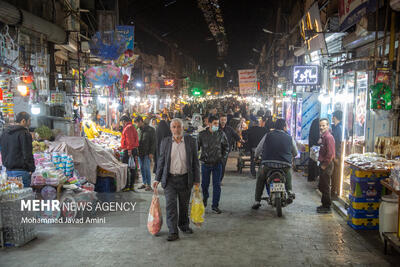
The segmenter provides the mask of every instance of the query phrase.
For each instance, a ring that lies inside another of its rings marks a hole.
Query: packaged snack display
[[[397,165],[392,169],[390,177],[393,184],[394,189],[399,190],[400,190],[400,165]]]
[[[30,200],[34,199],[34,195],[31,188],[15,189],[15,188],[7,191],[3,190],[5,188],[0,187],[3,191],[0,192],[0,203],[1,207],[0,212],[0,224],[2,228],[4,239],[4,245],[7,247],[17,247],[21,246],[25,244],[36,237],[35,224],[21,224],[21,217],[34,217],[34,212],[30,211],[27,209],[21,211],[21,200]]]
[[[382,157],[375,153],[366,153],[362,154],[354,154],[350,155],[346,158],[346,162],[353,165],[363,169],[364,170],[379,170],[386,171],[391,169],[396,163],[396,161],[392,160],[388,160],[383,157]]]
[[[17,178],[13,177],[8,177],[10,178],[6,180],[2,180],[0,184],[0,201],[6,201],[20,199],[24,198],[28,196],[32,195],[32,189],[30,188],[24,188],[23,186],[22,179],[18,177]]]

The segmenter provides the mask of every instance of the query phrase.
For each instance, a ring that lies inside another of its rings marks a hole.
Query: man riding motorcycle
[[[275,123],[275,129],[265,135],[258,145],[255,152],[255,157],[262,155],[260,167],[257,174],[257,178],[255,196],[255,202],[252,208],[257,209],[261,206],[260,202],[269,171],[273,169],[281,169],[286,175],[286,182],[285,186],[289,196],[294,195],[291,193],[292,187],[292,180],[291,169],[293,157],[297,156],[298,152],[296,144],[292,136],[287,133],[287,125],[285,119],[278,119]]]

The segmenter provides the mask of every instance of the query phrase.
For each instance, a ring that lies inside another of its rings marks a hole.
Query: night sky
[[[219,0],[228,41],[228,55],[221,61],[217,60],[217,50],[216,43],[211,33],[201,10],[198,6],[197,0],[131,0],[120,4],[120,15],[125,23],[131,19],[137,24],[143,25],[165,39],[178,45],[178,47],[195,58],[212,72],[225,62],[232,71],[250,67],[249,61],[256,62],[258,57],[253,48],[261,50],[262,44],[268,40],[268,34],[262,33],[262,28],[275,29],[275,17],[278,1],[270,0]],[[155,41],[150,38],[137,27],[136,32],[136,41],[153,53],[161,53],[167,49],[164,44]],[[290,13],[292,0],[285,0],[283,6],[283,12]]]

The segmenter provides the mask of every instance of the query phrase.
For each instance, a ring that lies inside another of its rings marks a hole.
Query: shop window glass
[[[365,150],[365,126],[367,106],[368,80],[368,76],[367,72],[357,71],[358,72],[351,71],[335,77],[332,81],[333,97],[333,111],[338,110],[343,110],[343,121],[342,121],[344,128],[342,141],[344,141],[343,150],[343,156],[345,157],[354,153],[363,153]],[[342,184],[342,192],[341,197],[347,202],[350,191],[350,175],[345,167],[342,171],[343,175]]]

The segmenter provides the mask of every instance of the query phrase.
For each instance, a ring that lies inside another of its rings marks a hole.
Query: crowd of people
[[[245,104],[235,106],[233,102],[226,106],[219,104],[206,111],[198,135],[185,134],[185,122],[178,116],[170,120],[167,114],[162,115],[159,122],[151,125],[150,120],[145,120],[140,116],[136,116],[133,121],[129,114],[124,114],[120,119],[122,127],[121,144],[123,162],[129,165],[128,179],[124,191],[135,191],[135,184],[139,176],[137,172],[139,165],[143,183],[138,189],[154,191],[160,182],[165,193],[169,232],[168,241],[179,239],[178,228],[185,233],[193,233],[189,226],[188,211],[192,186],[201,187],[203,195],[204,206],[208,205],[210,182],[213,188],[211,208],[214,213],[220,214],[221,186],[229,154],[232,150],[239,146],[251,154],[251,177],[256,179],[255,202],[252,208],[258,210],[266,181],[266,175],[271,168],[281,168],[287,176],[285,187],[289,195],[293,194],[292,189],[292,171],[293,159],[298,153],[295,141],[287,132],[287,122],[283,119],[272,120],[271,111],[260,109],[256,114],[252,109],[249,113],[240,111]],[[317,119],[311,124],[309,145],[320,145],[319,166],[310,159],[308,177],[311,182],[319,176],[319,189],[322,194],[321,205],[316,212],[323,213],[331,212],[331,195],[338,194],[338,171],[341,167],[339,162],[343,127],[341,123],[342,117],[341,111],[334,111],[333,116],[333,128],[331,132],[328,119]],[[24,111],[16,115],[16,124],[8,126],[1,138],[1,152],[4,166],[10,176],[21,176],[26,187],[30,186],[30,175],[35,169],[32,153],[32,138],[29,132],[30,115]],[[235,120],[242,121],[250,120],[249,127],[231,123]],[[151,161],[154,162],[155,181],[151,187]],[[256,171],[256,158],[260,158],[260,168]],[[193,111],[198,108],[195,104],[186,108]],[[186,119],[193,117],[195,113],[187,114]],[[227,108],[229,113],[223,113]]]
[[[154,142],[155,174],[154,190],[161,183],[165,193],[167,210],[167,222],[170,232],[168,240],[172,241],[179,238],[178,228],[185,233],[193,233],[189,226],[188,213],[190,193],[193,186],[201,187],[203,195],[204,206],[208,205],[210,183],[212,182],[213,192],[211,204],[212,211],[218,215],[222,212],[219,207],[221,196],[221,186],[224,175],[229,153],[238,147],[248,152],[251,158],[251,177],[256,179],[255,200],[252,209],[258,209],[261,205],[261,199],[269,170],[276,168],[282,169],[286,175],[286,182],[285,186],[289,196],[294,195],[292,191],[292,172],[293,160],[298,154],[297,146],[293,137],[288,134],[286,121],[282,119],[274,120],[270,111],[261,109],[248,111],[248,107],[245,103],[235,106],[235,102],[224,105],[210,106],[206,103],[199,106],[199,104],[186,105],[183,110],[185,114],[175,113],[175,118],[169,122],[168,115],[164,114],[161,121],[155,125],[155,134],[150,135]],[[338,184],[340,165],[341,144],[342,136],[342,111],[334,111],[333,116],[333,126],[331,131],[328,119],[316,119],[310,130],[310,147],[314,145],[320,146],[319,159],[319,165],[311,160],[309,164],[309,181],[313,181],[319,177],[319,189],[322,193],[321,206],[317,207],[317,213],[331,213],[331,195],[337,195],[339,191]],[[185,135],[185,120],[190,120],[198,112],[202,112],[202,124],[198,136]],[[207,106],[211,108],[205,111],[201,109]],[[151,190],[145,181],[146,190]],[[256,161],[260,165],[257,172]]]

